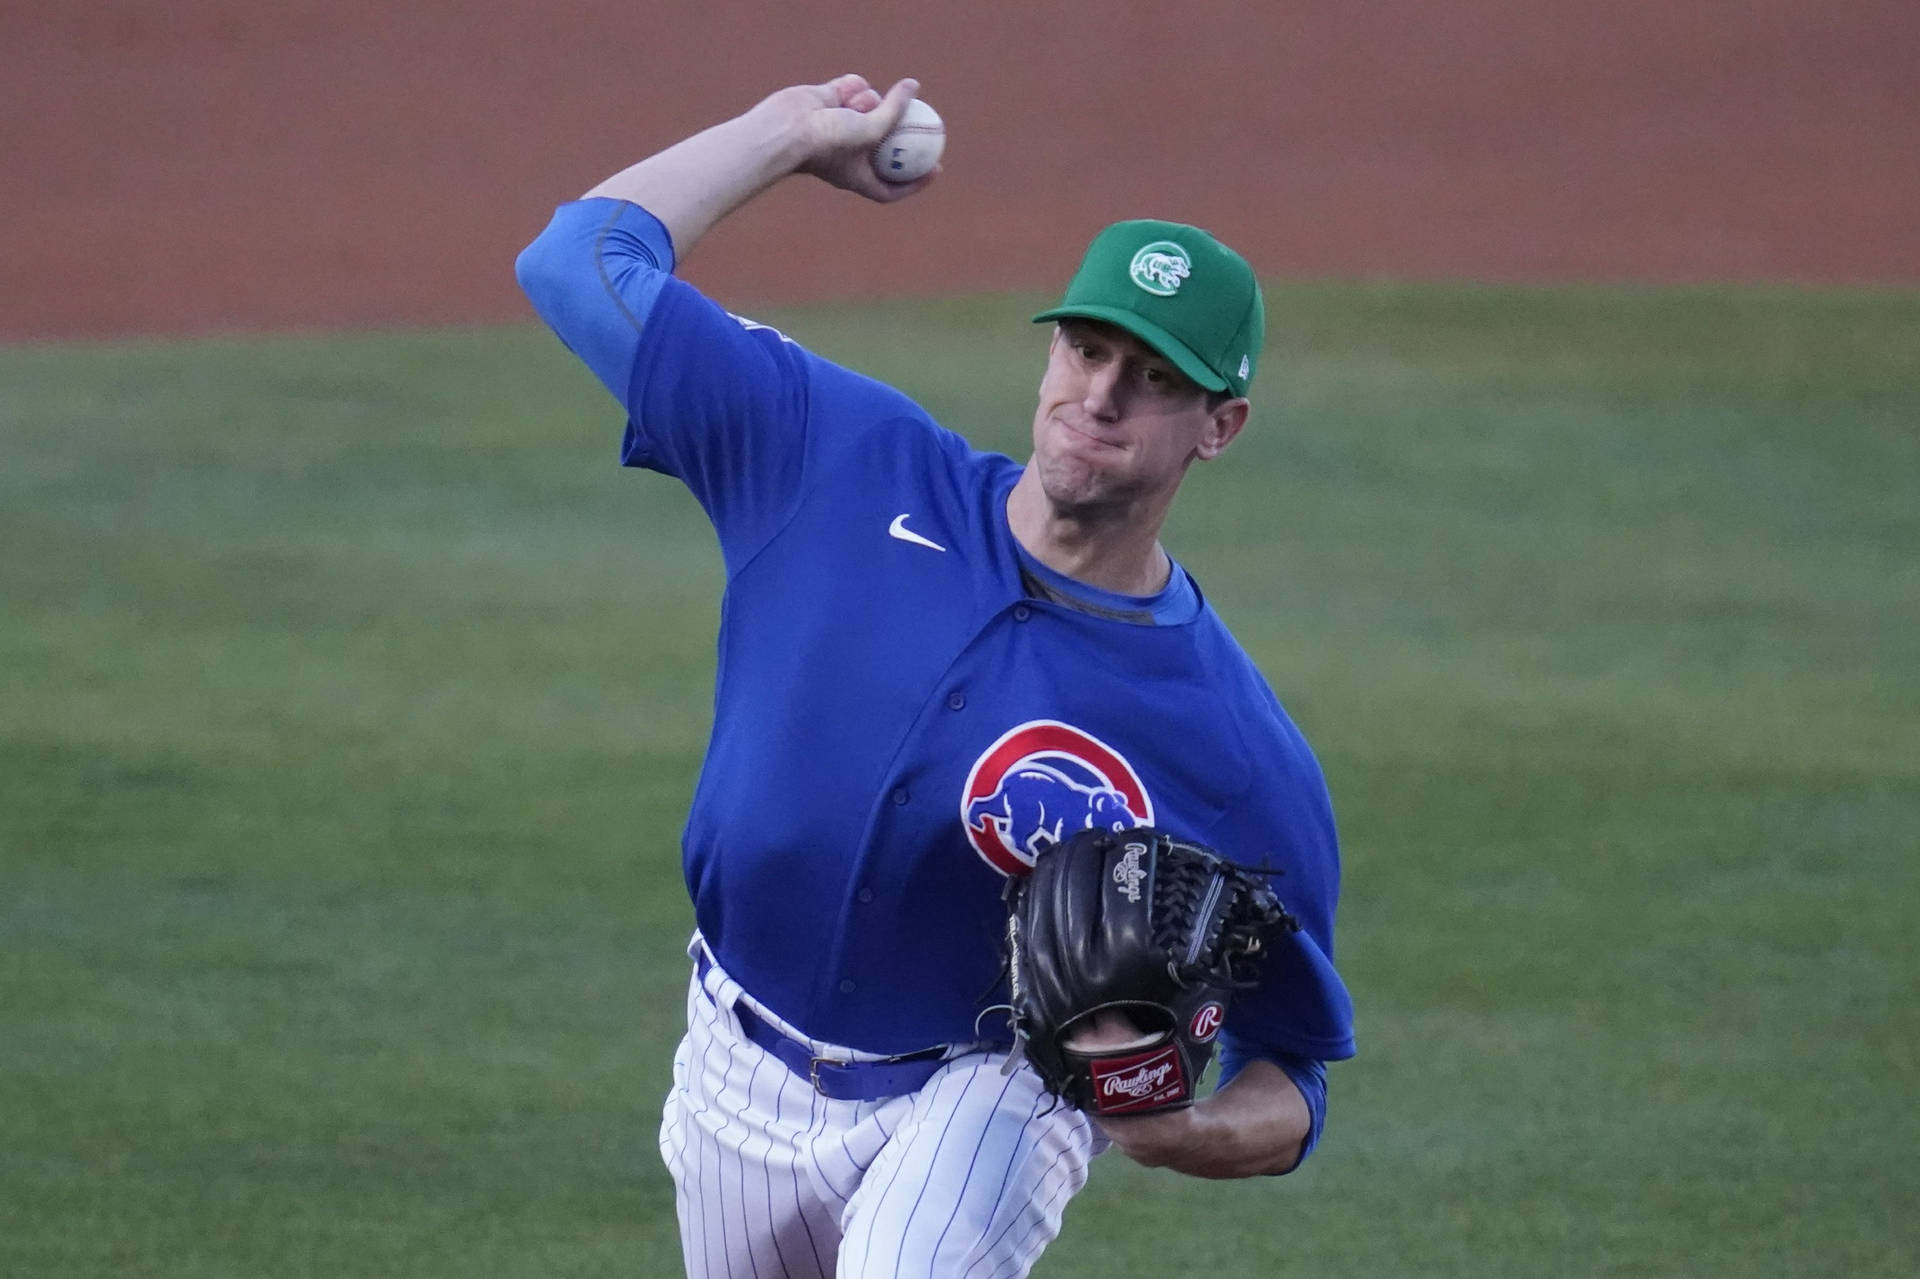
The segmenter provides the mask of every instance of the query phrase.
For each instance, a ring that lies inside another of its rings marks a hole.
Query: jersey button
[[[1031,607],[1023,603],[1014,607],[1012,614],[1015,621],[1020,622],[1025,622],[1031,617]]]
[[[895,787],[891,793],[891,802],[897,806],[904,805],[909,801],[909,793],[905,787]]]
[[[955,691],[950,693],[947,702],[949,709],[956,711],[962,710],[966,704],[966,696],[961,692]]]
[[[839,984],[838,990],[843,994],[852,994],[856,987],[855,982],[850,979],[843,979]]]
[[[869,888],[861,888],[856,895],[859,902],[863,904],[870,903],[874,900],[874,892]]]

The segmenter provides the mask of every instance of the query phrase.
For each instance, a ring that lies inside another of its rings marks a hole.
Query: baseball
[[[945,131],[941,117],[923,101],[916,99],[910,101],[896,128],[875,147],[871,157],[874,170],[882,180],[892,183],[912,182],[930,172],[936,165],[944,149]]]

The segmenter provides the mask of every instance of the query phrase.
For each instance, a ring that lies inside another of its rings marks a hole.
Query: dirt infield
[[[0,340],[250,328],[407,324],[523,317],[510,260],[552,208],[612,169],[779,86],[855,68],[877,78],[916,73],[953,130],[946,174],[923,200],[885,211],[794,182],[723,228],[692,258],[690,276],[730,301],[1058,286],[1090,231],[1116,216],[1163,215],[1212,225],[1270,275],[1692,280],[1920,281],[1920,7],[1907,0],[1627,0],[1611,5],[1493,0],[1039,6],[1000,0],[882,15],[815,0],[716,0],[701,7],[567,0],[558,3],[180,0],[164,9],[130,0],[30,7],[12,2],[0,51],[8,243],[0,274]]]

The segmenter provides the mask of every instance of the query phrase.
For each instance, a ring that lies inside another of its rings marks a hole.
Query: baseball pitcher
[[[682,841],[695,914],[687,1020],[661,1127],[689,1276],[1016,1276],[1028,1274],[1103,1150],[1204,1178],[1285,1174],[1312,1150],[1323,1125],[1326,1062],[1353,1055],[1350,1001],[1331,960],[1339,859],[1328,793],[1310,749],[1192,577],[1158,540],[1189,467],[1221,457],[1246,425],[1265,321],[1260,290],[1245,260],[1204,231],[1172,222],[1125,220],[1097,234],[1059,304],[1035,318],[1053,324],[1026,461],[974,450],[902,393],[819,357],[772,328],[730,315],[673,274],[714,222],[786,176],[805,173],[876,202],[910,198],[939,176],[890,184],[869,159],[919,88],[906,79],[883,95],[853,75],[785,90],[615,175],[557,212],[517,265],[535,309],[625,409],[622,463],[678,479],[696,496],[718,535],[726,576],[711,740]],[[1221,1084],[1197,1087],[1217,1048]]]

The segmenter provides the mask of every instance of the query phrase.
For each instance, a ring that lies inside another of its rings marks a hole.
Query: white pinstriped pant
[[[1014,1279],[1024,1276],[1059,1231],[1065,1204],[1085,1185],[1090,1158],[1105,1146],[1082,1113],[1053,1104],[1029,1066],[1001,1075],[1002,1054],[960,1051],[915,1094],[874,1102],[830,1100],[742,1034],[733,1006],[742,989],[716,965],[689,987],[689,1030],[679,1047],[660,1134],[661,1155],[674,1178],[685,1265],[690,1279],[828,1279]],[[813,1052],[844,1058],[863,1056],[814,1041]],[[748,999],[774,1025],[792,1029]]]

